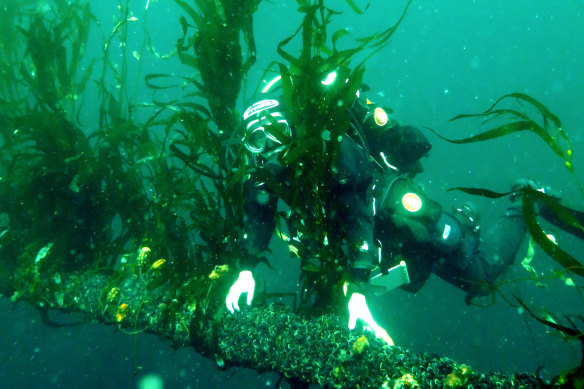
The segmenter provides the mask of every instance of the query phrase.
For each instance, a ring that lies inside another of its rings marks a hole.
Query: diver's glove
[[[240,272],[239,276],[235,283],[231,286],[230,290],[226,298],[226,305],[228,310],[233,314],[235,310],[239,311],[239,307],[238,303],[239,299],[243,293],[247,293],[247,306],[251,305],[253,298],[255,287],[255,282],[252,274],[250,270],[245,270]]]
[[[366,302],[365,295],[358,293],[352,293],[348,306],[350,316],[348,325],[350,330],[354,329],[358,319],[362,320],[365,324],[365,328],[375,334],[377,338],[383,339],[389,346],[393,346],[394,342],[385,330],[376,323],[373,319]]]

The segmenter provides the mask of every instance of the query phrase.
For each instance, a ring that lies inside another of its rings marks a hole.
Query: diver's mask
[[[242,141],[246,149],[255,156],[258,156],[266,160],[284,149],[286,139],[291,137],[291,130],[287,120],[281,112],[277,109],[279,102],[274,99],[265,99],[257,102],[252,105],[245,111],[243,116],[245,131]]]

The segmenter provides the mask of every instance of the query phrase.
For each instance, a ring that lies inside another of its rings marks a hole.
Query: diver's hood
[[[418,128],[408,125],[402,126],[396,125],[379,136],[379,139],[371,140],[368,142],[373,156],[382,164],[388,163],[403,172],[407,172],[425,155],[430,151],[431,145],[425,135]],[[383,152],[383,157],[380,156]]]

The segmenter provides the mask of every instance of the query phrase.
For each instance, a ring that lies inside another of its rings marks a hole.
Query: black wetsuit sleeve
[[[479,238],[466,231],[459,251],[454,253],[447,261],[447,265],[437,274],[443,279],[468,293],[466,298],[467,304],[474,296],[483,296],[491,293],[493,284],[513,263],[519,248],[526,235],[526,227],[519,207],[510,206],[506,211],[504,215],[481,237],[479,246],[465,245],[463,242]]]
[[[372,208],[365,196],[359,195],[344,199],[344,204],[351,209],[350,216],[345,219],[343,223],[347,223],[346,236],[349,241],[349,257],[350,261],[349,265],[352,278],[359,282],[365,282],[369,280],[371,270],[373,266],[374,258],[377,249],[374,243],[373,235],[374,231]]]
[[[362,282],[368,281],[376,250],[373,237],[374,229],[371,187],[373,176],[372,167],[365,150],[348,137],[341,142],[339,156],[333,170],[334,174],[331,185],[332,191],[332,197],[327,204],[327,213],[331,218],[331,227],[329,241],[344,242],[347,254],[345,264],[349,269],[352,277],[355,281]]]
[[[483,238],[481,244],[481,254],[484,258],[487,264],[487,271],[488,281],[492,283],[513,263],[519,248],[525,237],[527,231],[521,210],[518,207],[512,206],[507,209],[505,213]]]
[[[258,182],[254,176],[244,184],[245,212],[245,216],[243,240],[242,246],[244,254],[240,261],[240,268],[249,270],[256,266],[261,256],[267,249],[271,238],[275,229],[275,219],[277,208],[277,197],[270,191],[265,183]]]

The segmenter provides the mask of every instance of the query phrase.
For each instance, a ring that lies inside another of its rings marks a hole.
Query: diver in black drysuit
[[[386,331],[375,323],[366,304],[365,296],[358,287],[367,282],[373,264],[379,262],[374,241],[374,222],[372,185],[377,174],[375,166],[358,128],[354,125],[340,140],[337,158],[332,163],[330,174],[314,185],[325,185],[331,195],[324,206],[327,217],[326,237],[323,242],[308,241],[307,234],[302,234],[304,220],[310,210],[311,203],[302,210],[290,210],[286,222],[289,227],[290,245],[294,244],[303,266],[319,266],[321,259],[317,255],[325,245],[333,248],[327,252],[337,254],[339,258],[325,259],[335,262],[341,270],[322,275],[319,281],[302,286],[301,290],[316,288],[319,301],[313,301],[322,309],[335,309],[333,302],[339,294],[342,279],[349,281],[345,294],[348,298],[349,328],[354,328],[357,320],[363,321],[376,335],[392,345],[392,341]],[[240,274],[227,295],[226,304],[229,311],[234,312],[239,309],[238,302],[241,295],[247,293],[247,303],[251,303],[255,286],[252,271],[263,255],[276,228],[277,206],[279,199],[285,200],[289,192],[309,200],[310,191],[291,187],[291,175],[297,173],[292,169],[281,165],[278,158],[285,148],[282,136],[293,137],[293,123],[288,123],[280,97],[274,97],[267,88],[245,111],[243,117],[244,135],[242,140],[255,169],[244,185],[246,219],[244,225],[242,248],[244,252],[239,261]],[[387,114],[380,108],[377,119],[384,126],[388,120]]]
[[[342,243],[347,254],[346,260],[339,259],[343,265],[350,269],[352,278],[356,281],[366,282],[373,258],[377,252],[366,247],[373,243],[373,220],[371,189],[374,173],[366,151],[347,135],[340,143],[339,157],[333,167],[334,173],[322,184],[331,189],[332,196],[325,205],[325,212],[330,216],[332,229],[327,232],[329,244]],[[253,156],[262,161],[255,164],[261,164],[262,174],[252,174],[244,185],[246,223],[244,227],[245,238],[243,242],[243,249],[248,253],[240,261],[240,267],[251,269],[258,263],[259,258],[266,250],[276,227],[276,212],[279,198],[263,177],[268,176],[282,187],[278,190],[290,191],[303,189],[290,187],[292,170],[281,166],[277,159],[277,152],[265,158]],[[302,215],[297,213],[289,215],[287,223],[295,233],[290,239],[299,240],[297,232]],[[317,242],[304,242],[299,247],[301,254],[307,253]]]

